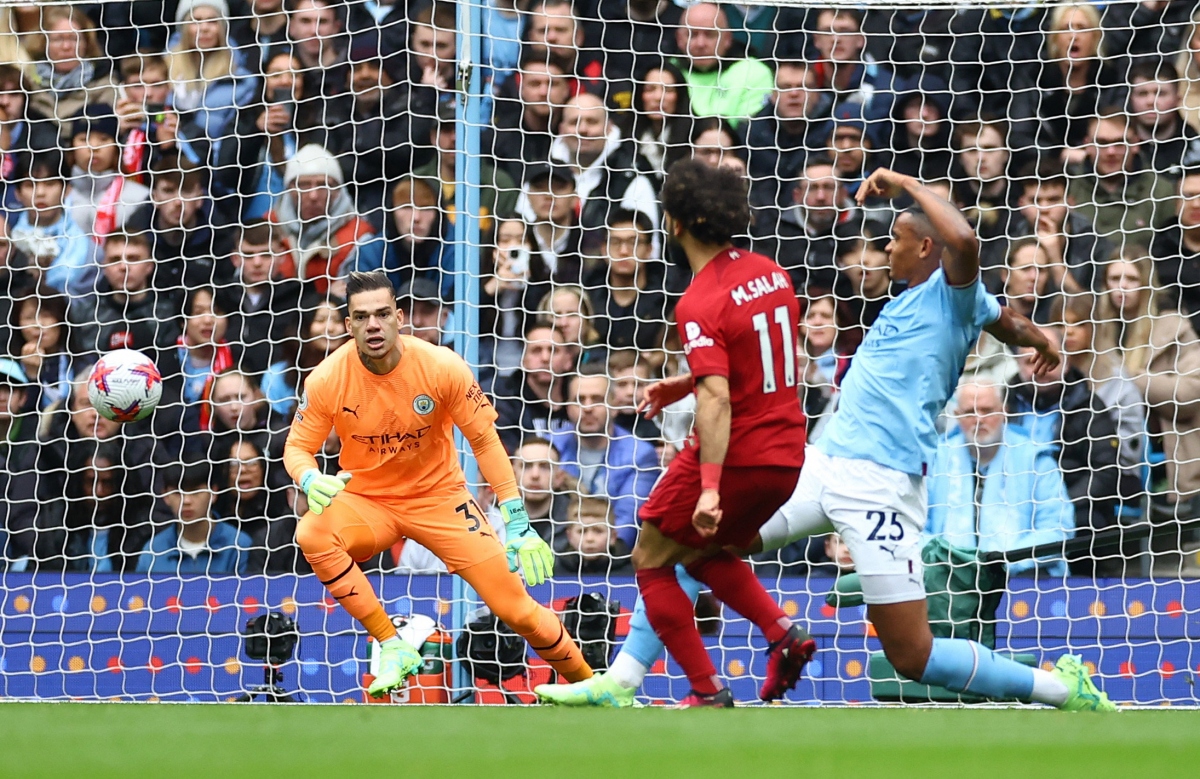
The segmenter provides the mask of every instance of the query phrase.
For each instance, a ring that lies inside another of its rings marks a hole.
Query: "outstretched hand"
[[[637,407],[637,413],[643,414],[647,419],[652,419],[660,413],[663,408],[681,400],[694,390],[694,378],[689,373],[661,380],[650,385],[644,390],[644,397]]]
[[[891,200],[901,195],[910,177],[885,168],[877,168],[860,187],[856,194],[856,200],[859,205],[863,205],[867,199],[874,197],[880,197]]]

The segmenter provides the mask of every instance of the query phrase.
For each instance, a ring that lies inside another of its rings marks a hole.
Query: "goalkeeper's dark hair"
[[[750,221],[747,180],[740,173],[726,168],[714,167],[695,159],[684,159],[671,166],[662,190],[661,197],[664,211],[681,224],[685,230],[703,244],[722,245],[729,243],[735,235],[745,232]]]
[[[376,270],[366,272],[354,271],[349,274],[346,287],[346,302],[348,307],[354,295],[377,290],[387,290],[394,301],[397,296],[396,290],[392,282],[384,272]]]

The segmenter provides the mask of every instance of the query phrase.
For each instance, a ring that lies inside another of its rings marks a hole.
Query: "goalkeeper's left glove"
[[[554,562],[553,553],[549,546],[530,525],[527,513],[522,500],[518,498],[504,502],[500,506],[506,529],[506,539],[505,550],[510,571],[515,572],[519,570],[527,585],[534,586],[542,584],[552,573]]]

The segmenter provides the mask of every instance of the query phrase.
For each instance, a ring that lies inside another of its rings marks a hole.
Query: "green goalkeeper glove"
[[[510,571],[515,572],[519,569],[527,585],[532,586],[540,585],[551,575],[554,564],[553,552],[548,545],[530,525],[526,510],[521,499],[513,499],[501,504],[500,509],[506,527],[506,555]]]
[[[350,480],[352,475],[347,472],[341,472],[336,477],[323,474],[315,467],[302,474],[299,484],[300,488],[307,497],[309,510],[318,515],[322,513],[324,509],[329,506],[336,495],[343,490]]]

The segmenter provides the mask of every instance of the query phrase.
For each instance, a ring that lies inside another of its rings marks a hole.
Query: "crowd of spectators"
[[[961,208],[980,235],[984,283],[1062,342],[1066,359],[1052,376],[1032,377],[1026,359],[983,336],[942,424],[945,435],[929,477],[931,533],[989,552],[1097,533],[1152,513],[1182,521],[1200,517],[1200,19],[1197,0],[1055,4],[963,9],[809,8],[655,0],[485,0],[477,253],[457,238],[461,117],[455,5],[447,0],[169,0],[162,2],[0,5],[0,324],[0,429],[0,566],[20,571],[279,573],[308,571],[292,540],[299,503],[278,459],[307,373],[348,340],[342,310],[347,272],[382,268],[398,287],[407,335],[448,346],[477,319],[480,381],[493,399],[534,527],[556,548],[559,575],[627,573],[640,505],[690,430],[688,400],[649,421],[633,411],[649,381],[688,370],[672,313],[690,278],[663,232],[658,191],[672,162],[690,156],[746,173],[754,216],[739,241],[785,267],[801,299],[799,392],[814,440],[837,403],[837,381],[880,309],[903,290],[888,278],[886,244],[898,203],[854,201],[861,182],[880,165],[920,177]],[[89,408],[84,380],[98,355],[123,347],[152,355],[165,377],[164,403],[150,420],[119,427]],[[835,540],[790,546],[761,565],[847,567]],[[368,564],[381,570],[438,571],[428,551],[406,542]],[[1071,565],[1076,572],[1132,573],[1120,548]],[[1058,556],[1012,565],[1011,573],[1062,575],[1068,564]],[[1180,573],[1191,538],[1180,533],[1163,564]],[[332,433],[320,456],[333,471],[341,442]],[[477,317],[453,303],[477,293]],[[469,288],[464,270],[477,260],[480,275]]]

